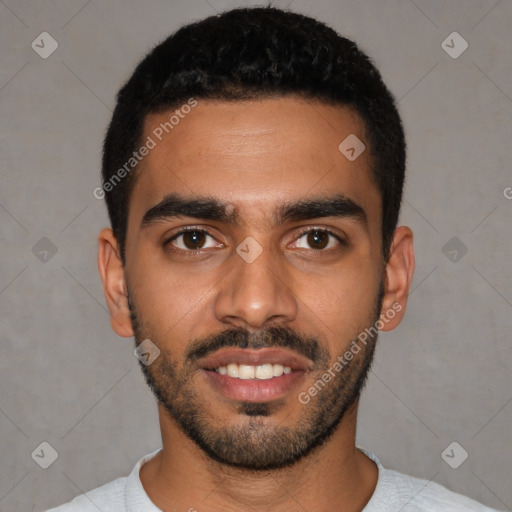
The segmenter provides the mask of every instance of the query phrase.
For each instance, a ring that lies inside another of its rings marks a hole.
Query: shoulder
[[[390,470],[384,470],[386,483],[396,488],[397,498],[404,508],[403,512],[435,512],[439,511],[446,512],[497,512],[497,511],[463,495],[451,491],[435,482],[417,478],[394,471]]]
[[[98,512],[99,509],[103,512],[125,512],[125,489],[127,477],[121,477],[102,486],[80,495],[69,502],[55,508],[49,509],[45,512]]]
[[[392,470],[384,468],[376,456],[366,450],[358,448],[377,464],[379,471],[379,478],[373,495],[365,508],[363,512],[395,512],[399,509],[403,512],[499,512],[474,500],[451,491],[435,482],[414,477]]]

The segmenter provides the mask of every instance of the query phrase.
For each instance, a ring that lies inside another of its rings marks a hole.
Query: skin
[[[350,109],[292,97],[231,103],[202,101],[142,160],[130,201],[125,266],[121,263],[119,246],[110,228],[100,231],[98,263],[114,331],[124,337],[134,336],[127,299],[128,287],[144,333],[165,342],[161,347],[180,362],[192,339],[206,337],[231,327],[241,326],[253,332],[271,325],[288,326],[318,339],[332,357],[343,353],[364,326],[371,326],[375,301],[384,275],[382,315],[398,303],[403,307],[381,330],[392,330],[402,321],[414,270],[412,231],[404,226],[396,228],[388,261],[382,258],[381,197],[370,173],[372,162],[361,119]],[[301,510],[330,511],[336,502],[346,512],[362,510],[374,491],[378,476],[377,466],[355,447],[358,401],[354,401],[327,442],[286,469],[252,471],[214,462],[185,434],[162,404],[158,408],[164,450],[141,468],[140,478],[149,498],[164,511],[189,510],[192,506],[200,512],[247,510],[276,512]],[[143,215],[172,191],[186,196],[209,195],[234,205],[241,222],[233,225],[185,217],[165,219],[141,228]],[[368,221],[366,226],[352,218],[325,217],[271,226],[271,213],[282,202],[341,193],[365,209]],[[191,381],[206,416],[219,427],[241,425],[248,420],[227,400],[223,400],[199,375]],[[299,389],[287,396],[279,408],[263,419],[265,427],[296,426],[305,406],[297,400],[297,391],[308,389],[322,374],[307,371]],[[163,242],[184,226],[206,227],[212,234],[204,254],[188,257],[163,246]],[[322,256],[309,247],[302,230],[315,227],[332,230],[350,242],[342,247],[333,238]],[[365,143],[367,149],[352,163],[338,149],[339,143],[352,133]],[[262,254],[249,264],[236,253],[235,248],[249,235],[261,245]],[[169,112],[147,116],[143,140],[160,124],[168,120]]]

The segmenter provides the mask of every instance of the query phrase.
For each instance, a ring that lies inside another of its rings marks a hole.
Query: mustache
[[[251,332],[242,327],[232,328],[206,338],[196,339],[191,342],[185,354],[185,359],[192,362],[209,355],[222,348],[233,347],[244,349],[256,349],[272,347],[288,348],[310,359],[315,363],[321,363],[329,360],[329,354],[327,350],[322,348],[316,338],[303,336],[289,327],[270,327],[263,331]]]

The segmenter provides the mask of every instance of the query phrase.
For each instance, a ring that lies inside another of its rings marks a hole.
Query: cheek
[[[204,306],[209,287],[199,280],[195,282],[182,272],[170,271],[165,272],[154,265],[141,265],[137,272],[130,274],[130,290],[134,297],[139,320],[146,336],[162,340],[176,337],[176,330],[196,316],[196,311]]]
[[[305,317],[311,317],[321,330],[326,332],[328,338],[334,338],[346,341],[373,322],[379,289],[380,280],[375,274],[375,270],[368,266],[366,270],[362,268],[352,270],[342,269],[333,272],[327,277],[320,278],[305,277],[302,284],[297,290],[297,296],[302,307]]]
[[[179,324],[185,324],[189,323],[191,318],[195,318],[200,310],[204,308],[205,296],[208,289],[192,285],[185,279],[167,279],[156,282],[145,290],[144,294],[140,294],[141,310],[144,315],[145,320],[158,329],[159,332],[167,333],[175,330]]]
[[[146,239],[137,245],[133,261],[137,263],[128,269],[129,280],[145,318],[169,323],[185,316],[196,307],[200,307],[201,301],[207,294],[214,282],[214,275],[204,269],[201,273],[193,271],[193,264],[184,262],[178,264],[172,263],[163,248],[154,243],[149,243]],[[204,264],[197,268],[205,268]]]

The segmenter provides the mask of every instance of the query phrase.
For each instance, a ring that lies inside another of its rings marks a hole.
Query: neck
[[[320,447],[288,468],[265,471],[251,471],[224,465],[212,460],[192,441],[182,432],[164,408],[159,404],[159,413],[163,444],[163,450],[150,461],[143,465],[140,472],[141,482],[151,501],[164,512],[179,510],[206,512],[245,510],[272,512],[288,512],[297,508],[319,512],[333,511],[333,507],[348,512],[358,512],[362,510],[373,494],[378,479],[378,469],[374,462],[355,447],[357,401],[347,412],[331,437]]]

